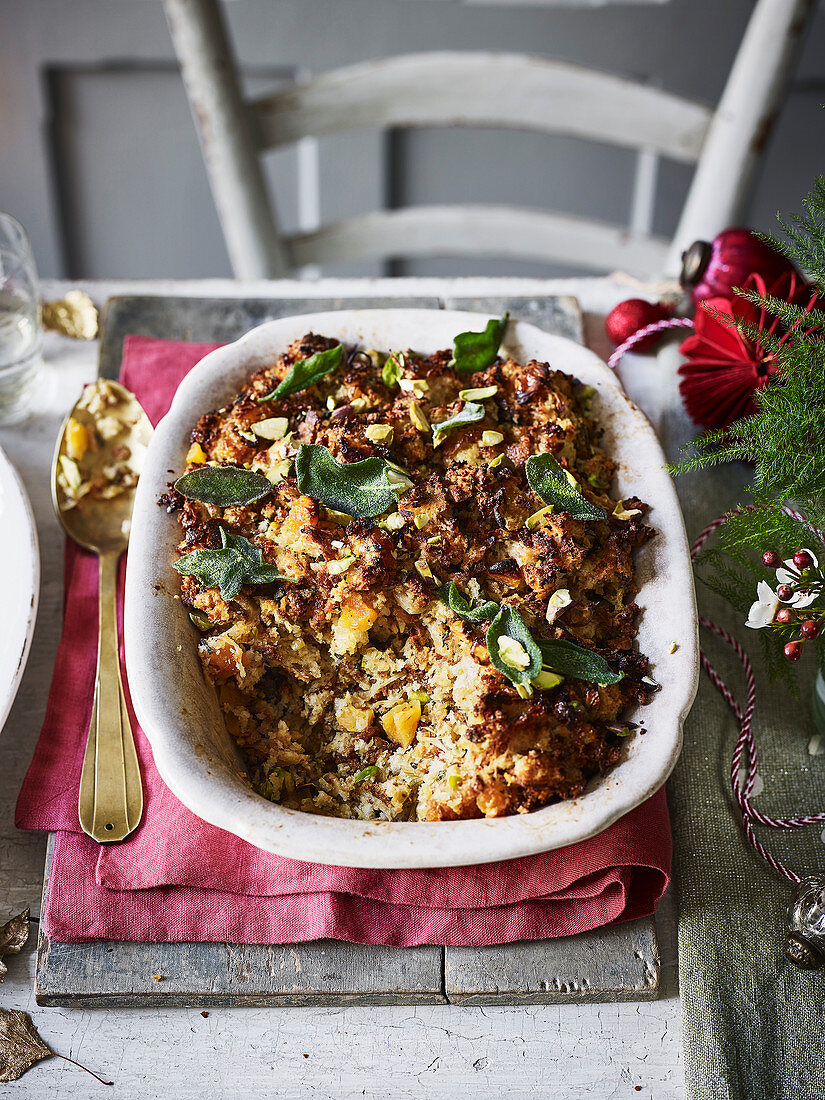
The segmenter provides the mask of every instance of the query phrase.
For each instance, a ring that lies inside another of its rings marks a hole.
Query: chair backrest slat
[[[680,252],[696,237],[708,238],[741,217],[759,159],[788,82],[801,39],[815,9],[815,0],[757,0],[717,110],[633,81],[538,56],[496,52],[444,51],[406,55],[349,66],[249,103],[242,101],[236,66],[218,0],[163,0],[233,267],[239,277],[282,276],[292,267],[364,256],[445,255],[491,255],[559,261],[604,271],[620,268],[642,275],[675,274]],[[571,135],[640,151],[630,230],[555,214],[504,207],[417,208],[366,215],[287,239],[279,233],[274,205],[267,198],[259,155],[262,149],[338,132],[360,129],[452,125],[497,126]],[[639,232],[650,225],[658,155],[698,165],[671,249]]]
[[[262,149],[292,143],[304,136],[320,136],[348,130],[399,127],[471,125],[518,128],[571,135],[632,148],[646,147],[681,162],[697,161],[712,114],[710,109],[686,99],[618,77],[535,56],[509,53],[443,51],[395,57],[346,67],[258,99],[251,104]]]
[[[288,244],[295,266],[333,262],[362,257],[396,258],[413,255],[447,256],[458,255],[484,255],[559,262],[589,270],[619,269],[644,276],[662,269],[669,242],[663,239],[633,234],[621,227],[576,217],[510,206],[477,205],[408,207],[398,210],[373,212],[324,226],[319,230],[289,238]]]

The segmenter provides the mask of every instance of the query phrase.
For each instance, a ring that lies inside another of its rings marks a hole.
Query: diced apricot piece
[[[89,447],[90,443],[89,431],[84,424],[74,418],[70,418],[67,424],[65,436],[66,440],[66,453],[69,458],[78,462],[82,459]]]
[[[199,443],[195,442],[190,447],[187,453],[186,460],[188,464],[203,464],[207,462],[207,457],[202,447]]]
[[[214,680],[226,680],[235,675],[245,675],[245,670],[243,662],[243,652],[237,644],[220,638],[212,640],[206,650],[202,652],[202,660],[207,666]]]
[[[421,705],[418,700],[412,699],[407,702],[398,704],[389,710],[383,717],[381,721],[385,732],[390,739],[400,746],[406,748],[413,742],[421,716]]]
[[[377,618],[377,612],[357,593],[351,593],[342,601],[342,611],[339,622],[343,630],[362,633],[368,631]]]

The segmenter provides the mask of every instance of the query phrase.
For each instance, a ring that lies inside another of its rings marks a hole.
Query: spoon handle
[[[81,825],[85,832],[98,842],[111,842],[125,839],[137,826],[142,815],[143,793],[133,735],[126,708],[120,673],[116,603],[116,584],[119,552],[101,553],[99,560],[99,622],[98,655],[94,702],[82,774],[78,808]]]

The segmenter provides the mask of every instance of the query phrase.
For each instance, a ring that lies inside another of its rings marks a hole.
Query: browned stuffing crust
[[[599,429],[589,414],[590,390],[546,363],[501,361],[473,375],[455,375],[448,352],[404,355],[400,389],[382,383],[383,354],[345,347],[341,365],[316,385],[285,399],[262,401],[294,363],[339,341],[309,333],[251,379],[228,408],[203,415],[193,432],[187,470],[209,462],[259,469],[274,482],[272,493],[253,505],[220,509],[167,493],[162,502],[177,513],[184,533],[179,552],[220,547],[220,525],[249,539],[291,583],[246,587],[229,603],[191,576],[182,577],[181,599],[201,614],[200,656],[258,791],[285,806],[339,816],[431,821],[526,812],[582,793],[588,780],[615,765],[622,755],[621,715],[631,703],[646,701],[647,659],[634,648],[636,617],[633,551],[653,534],[641,520],[647,507],[636,499],[623,501],[630,518],[617,519],[609,492],[615,465],[598,447]],[[490,662],[483,623],[468,623],[452,614],[439,599],[439,585],[453,580],[466,596],[514,604],[535,639],[566,638],[602,655],[625,679],[605,687],[572,678],[524,699]],[[398,500],[397,517],[345,521],[297,490],[292,460],[300,443],[324,443],[339,462],[350,463],[375,454],[404,467],[415,484]],[[525,481],[526,458],[548,451],[575,476],[585,496],[609,513],[605,521],[583,522],[555,509],[527,528],[524,521],[544,506]],[[436,450],[412,403],[433,425],[460,411],[459,390],[497,386],[495,395],[483,401],[485,420],[450,433]],[[290,434],[276,441],[256,438],[250,426],[271,417],[288,417]],[[570,603],[548,613],[548,600],[558,591],[569,591]],[[373,425],[392,427],[392,437],[374,441],[366,432]],[[502,442],[484,446],[483,432],[500,432]]]

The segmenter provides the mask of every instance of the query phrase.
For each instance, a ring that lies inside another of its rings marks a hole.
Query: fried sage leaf
[[[493,601],[486,601],[473,609],[466,597],[460,591],[454,582],[448,582],[442,586],[439,593],[442,601],[446,606],[463,620],[470,622],[488,621],[494,619],[499,610],[499,605]]]
[[[0,928],[0,981],[7,972],[7,968],[2,960],[5,955],[18,954],[27,941],[29,934],[29,908],[26,908],[23,912],[12,918]]]
[[[462,409],[452,417],[433,425],[433,447],[436,448],[442,444],[448,433],[484,419],[486,409],[480,404],[468,401],[464,403]]]
[[[295,462],[297,484],[300,491],[326,507],[356,518],[376,517],[396,504],[398,497],[411,487],[412,482],[400,468],[376,455],[355,463],[343,464],[337,461],[326,446],[315,444],[301,444]]]
[[[551,504],[576,519],[587,521],[603,520],[607,518],[605,511],[593,504],[584,497],[574,480],[552,455],[545,453],[529,457],[526,464],[526,476],[531,489],[538,494],[546,504]]]
[[[274,390],[258,399],[260,402],[285,397],[308,388],[335,369],[340,363],[343,351],[343,345],[339,344],[333,347],[317,353],[307,358],[294,363],[284,378]]]
[[[222,599],[227,600],[234,598],[245,584],[266,584],[278,581],[293,581],[294,578],[281,575],[272,567],[264,563],[261,550],[242,536],[233,534],[221,528],[222,548],[217,550],[197,549],[184,556],[173,565],[180,574],[194,576],[208,587],[219,587]]]
[[[614,672],[603,657],[574,643],[564,640],[543,640],[538,643],[543,666],[547,670],[577,679],[604,685],[617,683],[623,679],[623,673]]]
[[[492,664],[502,674],[517,685],[527,685],[538,675],[542,667],[542,659],[541,652],[518,612],[509,605],[503,604],[487,630],[486,641]]]
[[[494,362],[504,335],[509,317],[509,313],[505,313],[501,319],[491,319],[482,332],[465,332],[455,336],[453,355],[450,365],[459,373],[471,373],[484,369]]]
[[[250,504],[273,491],[272,483],[260,472],[233,466],[203,466],[189,472],[177,480],[174,489],[186,498],[221,507],[226,507]]]

